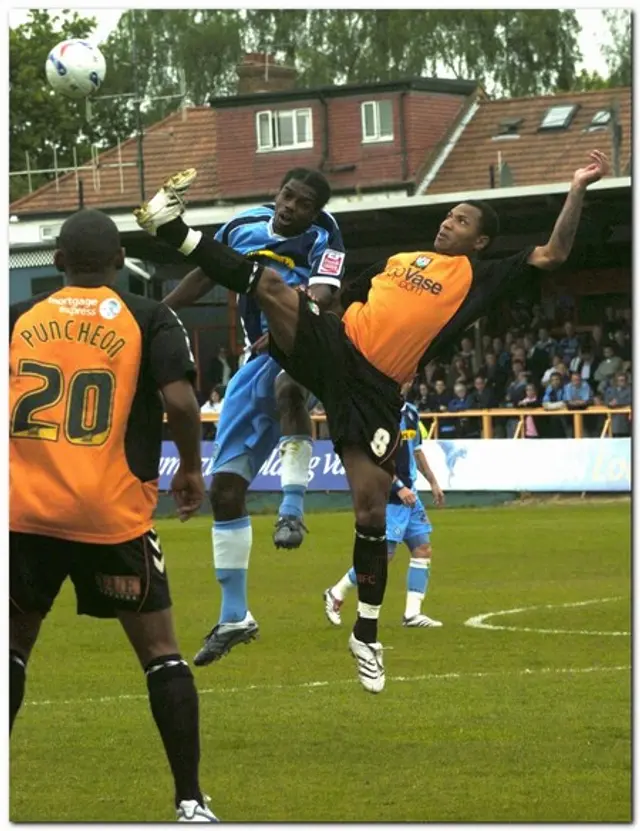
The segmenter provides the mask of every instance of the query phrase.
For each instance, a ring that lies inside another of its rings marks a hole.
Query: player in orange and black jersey
[[[379,692],[385,685],[381,646],[377,641],[377,623],[387,578],[385,511],[392,478],[393,457],[398,444],[401,405],[400,385],[413,378],[420,359],[432,357],[469,325],[514,284],[540,269],[554,269],[567,259],[573,243],[587,186],[606,174],[608,163],[602,152],[592,152],[589,165],[576,171],[568,197],[546,245],[532,247],[504,260],[486,260],[479,257],[499,231],[497,215],[487,203],[460,203],[448,213],[431,248],[390,257],[383,266],[342,290],[332,312],[322,312],[311,299],[285,285],[275,272],[249,261],[191,228],[182,221],[183,195],[195,177],[193,169],[175,176],[148,202],[135,211],[138,224],[175,247],[219,283],[239,293],[252,293],[268,320],[271,352],[285,371],[323,402],[333,443],[344,464],[353,498],[356,517],[354,564],[358,585],[358,617],[348,645],[357,661],[361,684],[370,692]]]
[[[199,751],[198,700],[193,678],[175,640],[165,561],[152,518],[156,503],[164,401],[168,422],[180,454],[180,467],[171,485],[181,518],[187,519],[198,510],[204,495],[200,448],[200,414],[193,387],[195,369],[187,335],[175,314],[163,304],[114,289],[115,279],[125,260],[116,225],[103,213],[85,209],[68,218],[61,230],[54,262],[67,275],[64,288],[10,307],[10,730],[24,697],[26,665],[42,624],[67,576],[75,586],[78,613],[103,618],[118,617],[146,673],[151,708],[174,776],[177,815],[184,821],[216,821],[205,803],[198,781]]]

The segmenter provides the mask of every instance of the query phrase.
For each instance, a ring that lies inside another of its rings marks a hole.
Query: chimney
[[[295,87],[297,72],[295,68],[279,64],[273,60],[273,56],[263,53],[247,53],[237,67],[238,83],[238,94],[249,94],[263,92],[277,92],[290,90]]]

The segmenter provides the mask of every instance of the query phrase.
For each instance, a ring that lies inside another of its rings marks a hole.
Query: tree
[[[78,161],[85,161],[90,152],[86,139],[80,139],[81,105],[58,96],[47,86],[44,68],[48,53],[55,44],[68,37],[86,37],[95,26],[95,19],[80,17],[77,13],[63,21],[45,11],[32,10],[26,23],[10,31],[9,76],[9,92],[11,136],[10,147],[10,171],[26,170],[28,152],[30,168],[34,170],[53,167],[53,147],[58,149],[58,164],[71,163],[72,148],[77,147]],[[27,175],[10,177],[10,198],[14,200],[30,190]],[[49,177],[34,173],[31,179],[32,188],[41,185]]]
[[[590,72],[583,68],[573,81],[571,89],[573,91],[581,92],[601,90],[610,87],[610,83],[608,79],[603,77],[596,71]]]
[[[101,47],[107,62],[107,80],[93,103],[94,119],[85,121],[83,105],[57,97],[47,86],[43,69],[48,49],[64,37],[87,37],[95,26],[95,20],[65,13],[60,18],[45,11],[32,11],[27,22],[10,33],[10,118],[12,127],[11,170],[24,169],[26,151],[32,167],[51,168],[54,145],[66,164],[71,164],[74,146],[80,163],[88,159],[92,142],[103,149],[133,135],[138,127],[135,93],[139,94],[142,127],[162,119],[179,104],[183,92],[187,103],[205,106],[212,95],[234,94],[237,82],[236,66],[247,51],[266,51],[298,69],[298,87],[381,81],[420,76],[464,78],[479,81],[491,95],[509,96],[533,95],[572,87],[580,54],[577,42],[579,27],[573,10],[373,10],[311,9],[277,10],[192,9],[164,10],[134,9],[122,15],[116,28]],[[26,191],[26,177],[11,177],[11,199]]]
[[[270,48],[298,67],[301,86],[335,83],[362,83],[411,76],[453,77],[477,80],[492,94],[514,96],[539,94],[570,83],[580,56],[577,39],[579,28],[574,12],[565,10],[415,10],[407,11],[322,9],[307,11],[252,11],[247,13],[246,35],[259,48]]]
[[[632,69],[631,12],[627,9],[618,9],[616,10],[606,10],[602,12],[603,18],[608,26],[611,39],[611,43],[604,46],[603,51],[609,72],[608,86],[632,86]]]
[[[531,95],[570,86],[580,54],[577,42],[579,27],[573,11],[561,10],[466,10],[425,10],[415,11],[319,9],[273,10],[184,10],[158,11],[140,9],[125,13],[104,47],[106,55],[118,65],[129,64],[132,41],[138,50],[137,67],[141,92],[150,98],[176,91],[183,76],[191,103],[204,104],[209,96],[234,93],[235,67],[245,51],[267,51],[299,69],[299,86],[371,82],[423,75],[476,79],[492,93],[503,95]]]

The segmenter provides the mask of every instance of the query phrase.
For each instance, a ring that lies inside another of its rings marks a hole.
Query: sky
[[[583,8],[576,9],[576,16],[582,28],[579,44],[583,55],[583,62],[577,69],[585,68],[589,71],[597,71],[601,74],[606,75],[606,63],[599,48],[606,40],[608,32],[601,16],[602,7],[586,8],[586,2]],[[119,17],[128,9],[122,9],[87,7],[75,7],[85,16],[94,16],[99,23],[94,38],[98,43],[105,39],[117,24]],[[23,9],[12,8],[9,13],[9,25],[13,28],[26,20],[28,5]],[[250,5],[253,8],[274,6],[272,4],[255,2]],[[159,8],[166,4],[155,1],[150,7]],[[229,6],[233,7],[237,4],[216,3],[216,7]],[[439,7],[451,7],[457,4],[442,2]],[[509,6],[513,4],[494,3],[493,7],[504,5]],[[518,7],[524,7],[535,4],[519,3]],[[360,3],[349,3],[350,8],[357,7]],[[325,3],[316,3],[314,7],[323,7]],[[296,6],[285,2],[284,6]],[[204,6],[208,4],[198,4]]]

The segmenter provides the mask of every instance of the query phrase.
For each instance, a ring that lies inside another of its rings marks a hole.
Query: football
[[[105,79],[106,71],[106,65],[104,57],[99,49],[86,41],[78,39],[69,39],[58,44],[50,51],[45,65],[47,80],[55,92],[72,99],[81,99],[89,97],[99,89]]]

